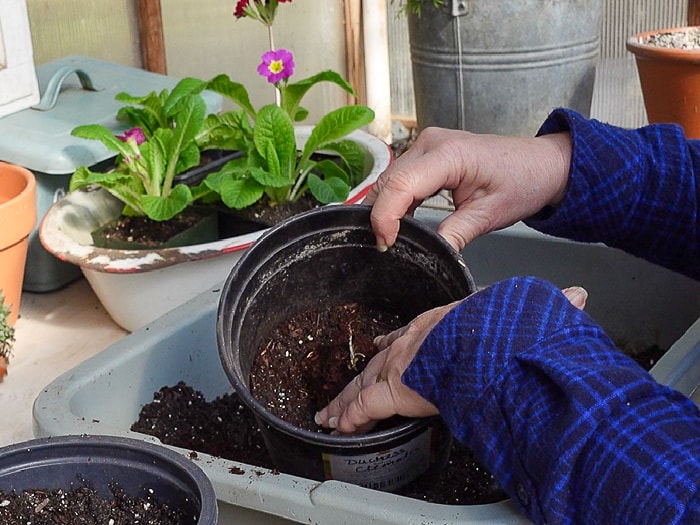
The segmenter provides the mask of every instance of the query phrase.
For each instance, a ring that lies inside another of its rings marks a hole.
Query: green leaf
[[[171,219],[192,203],[192,195],[189,187],[184,184],[178,184],[173,187],[171,192],[167,197],[157,196],[145,196],[141,199],[142,203],[142,207],[147,216],[153,220],[158,221],[163,221]]]
[[[123,155],[124,156],[128,156],[132,154],[132,149],[127,143],[117,138],[112,131],[104,126],[95,124],[85,125],[74,128],[71,133],[74,136],[81,138],[92,140],[100,140],[106,147]]]
[[[180,80],[172,90],[166,100],[163,109],[165,113],[168,117],[173,117],[178,110],[178,106],[191,97],[202,98],[200,93],[204,90],[207,84],[205,81],[196,78],[188,77]]]
[[[373,160],[360,143],[349,139],[339,141],[325,144],[322,150],[337,153],[342,159],[350,176],[349,182],[352,187],[356,186],[364,180],[371,169]]]
[[[169,121],[164,108],[164,104],[168,94],[168,90],[164,90],[159,94],[152,92],[144,96],[134,96],[123,92],[116,95],[115,100],[133,105],[128,109],[124,108],[118,112],[118,117],[127,119],[133,127],[142,127],[145,134],[150,137],[158,127],[169,127]]]
[[[341,202],[345,200],[349,194],[350,186],[341,179],[336,177],[322,179],[312,172],[308,177],[308,184],[311,194],[322,204],[327,204],[333,202]]]
[[[250,101],[248,93],[244,85],[233,81],[225,74],[221,74],[208,81],[206,88],[227,98],[237,104],[247,112],[253,120],[256,118],[256,113]]]
[[[264,194],[264,187],[252,179],[229,179],[222,182],[220,189],[221,200],[229,207],[235,209],[243,209],[253,204],[262,198]]]
[[[175,169],[175,174],[183,173],[184,172],[199,165],[201,157],[200,150],[195,142],[190,142],[181,150]]]
[[[324,178],[336,177],[344,181],[349,185],[350,179],[349,174],[333,160],[325,159],[314,165],[313,172],[323,174]]]
[[[252,167],[248,169],[248,174],[261,185],[274,188],[283,188],[290,185],[290,182],[264,169],[257,167]]]
[[[153,137],[146,142],[142,143],[141,148],[142,158],[146,165],[146,169],[148,176],[148,183],[145,189],[145,195],[160,196],[162,193],[162,187],[167,167],[169,150],[173,139],[173,130],[160,128],[156,132]]]
[[[339,108],[322,117],[313,129],[305,145],[302,155],[302,159],[308,159],[313,151],[317,150],[322,148],[330,142],[335,141],[344,137],[348,134],[370,123],[374,118],[374,113],[369,107],[358,105],[352,105]]]
[[[98,185],[107,188],[129,183],[132,178],[129,174],[118,172],[94,172],[86,167],[79,167],[73,174],[70,179],[69,188],[70,192],[92,185]]]
[[[311,87],[321,82],[330,82],[334,83],[350,94],[356,95],[352,86],[339,74],[331,70],[326,70],[307,78],[294,83],[291,83],[281,88],[282,100],[282,107],[289,115],[294,117],[295,121],[299,121],[297,113],[297,109],[300,104],[302,99]]]
[[[259,111],[253,137],[257,152],[266,162],[268,171],[280,178],[280,184],[292,184],[295,178],[295,168],[297,153],[296,143],[293,124],[288,114],[284,110],[272,104],[264,107]]]

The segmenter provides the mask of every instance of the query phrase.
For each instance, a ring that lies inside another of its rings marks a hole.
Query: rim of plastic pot
[[[130,438],[102,435],[66,435],[40,438],[13,444],[0,448],[0,488],[6,491],[30,489],[53,489],[88,484],[105,498],[109,482],[115,481],[132,497],[137,496],[130,485],[145,489],[147,479],[158,480],[163,484],[156,492],[155,497],[173,507],[171,502],[158,497],[166,490],[183,492],[194,498],[199,507],[198,525],[216,525],[218,517],[217,500],[213,485],[202,469],[179,453],[160,445]],[[116,475],[129,473],[130,479]]]
[[[627,50],[634,54],[636,58],[643,59],[657,59],[662,58],[666,60],[673,60],[693,63],[700,62],[700,49],[688,49],[670,48],[644,43],[644,40],[650,36],[665,33],[681,33],[690,30],[698,30],[700,28],[693,26],[684,26],[669,28],[659,29],[637,33],[628,38],[626,45]]]
[[[230,339],[226,334],[240,335],[240,326],[234,327],[233,319],[238,308],[246,308],[249,303],[245,298],[247,287],[239,281],[247,274],[264,274],[270,250],[276,253],[284,251],[298,241],[288,234],[292,230],[302,230],[302,237],[310,237],[321,229],[328,235],[339,234],[353,224],[371,233],[372,242],[371,247],[375,249],[370,221],[370,206],[356,204],[313,209],[291,218],[267,230],[253,246],[243,256],[232,270],[223,286],[218,307],[216,329],[220,357],[226,374],[234,389],[244,403],[266,422],[282,432],[306,442],[341,449],[354,449],[376,445],[419,431],[435,423],[439,416],[423,418],[409,418],[395,426],[358,435],[327,434],[303,429],[289,423],[271,412],[253,396],[239,366],[234,362]],[[475,281],[461,255],[431,228],[413,217],[407,216],[401,219],[399,234],[394,248],[410,239],[412,244],[420,245],[427,251],[447,257],[454,268],[459,268],[460,282],[454,282],[454,301],[476,291]]]

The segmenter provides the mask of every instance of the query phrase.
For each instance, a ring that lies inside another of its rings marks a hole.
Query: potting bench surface
[[[27,440],[34,437],[32,429],[32,405],[40,391],[54,379],[128,334],[125,330],[116,325],[105,311],[85,280],[81,279],[56,292],[45,294],[23,292],[20,308],[20,316],[16,324],[16,341],[8,370],[8,374],[0,384],[0,399],[4,408],[3,423],[0,427],[0,446]]]

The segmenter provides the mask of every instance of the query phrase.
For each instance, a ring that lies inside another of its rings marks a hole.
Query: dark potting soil
[[[155,393],[153,402],[144,406],[131,430],[158,437],[163,443],[192,450],[191,458],[196,459],[198,451],[230,460],[276,471],[265,445],[256,421],[251,411],[241,403],[235,393],[229,393],[210,401],[185,383],[181,382],[173,386],[165,386]],[[293,318],[278,328],[279,334],[271,339],[269,351],[289,338],[290,354],[302,358],[297,364],[300,374],[316,369],[330,370],[332,359],[340,363],[336,386],[320,383],[322,394],[316,402],[322,406],[333,396],[332,390],[338,391],[360,370],[376,351],[372,344],[373,335],[385,333],[401,322],[371,311],[365,321],[359,324],[356,319],[369,312],[358,309],[356,305],[347,305],[332,311],[309,313]],[[436,485],[430,489],[410,485],[398,490],[399,494],[434,503],[453,505],[487,504],[507,498],[491,475],[466,447],[453,440],[449,461]],[[620,348],[648,371],[665,351],[657,346],[619,344]],[[320,358],[321,353],[326,353],[331,340],[337,341],[336,349],[342,349],[339,356]],[[284,378],[276,374],[272,385],[277,389],[281,380],[289,377],[290,364],[286,362]],[[303,418],[308,422],[316,408],[308,406],[302,411]],[[350,338],[350,328],[353,329],[352,347],[357,371],[352,366]],[[328,333],[319,330],[324,325],[334,328]],[[246,472],[236,468],[231,475],[240,475]],[[303,328],[303,322],[309,322],[310,328]],[[328,321],[329,316],[336,319],[335,323]]]
[[[292,317],[282,324],[261,344],[260,355],[251,372],[251,391],[281,417],[301,427],[314,431],[323,430],[313,422],[313,414],[332,399],[366,364],[377,351],[373,344],[373,338],[406,324],[395,316],[363,308],[353,303],[304,312]],[[171,387],[166,386],[154,394],[154,402],[144,406],[132,430],[158,437],[164,443],[232,460],[275,470],[252,412],[240,402],[235,392],[207,402],[202,394],[181,382]],[[405,487],[397,492],[416,499],[445,504],[484,504],[502,500],[507,497],[498,486],[493,477],[465,447],[453,440],[449,462],[436,485],[428,490],[417,484]],[[293,416],[291,421],[281,410],[287,409]]]
[[[299,428],[320,432],[325,430],[314,422],[314,414],[332,400],[366,365],[377,352],[373,339],[379,335],[388,333],[406,324],[396,316],[364,308],[357,304],[333,305],[297,313],[277,327],[270,335],[262,341],[251,369],[250,378],[250,392],[272,413]]]
[[[59,525],[63,524],[78,525],[183,525],[187,522],[183,516],[150,496],[146,499],[129,497],[116,483],[110,487],[113,498],[104,498],[88,486],[83,486],[69,490],[50,490],[34,489],[21,492],[14,491],[7,493],[0,490],[0,522],[4,525]]]
[[[165,221],[155,221],[147,217],[135,216],[121,216],[110,225],[102,229],[101,236],[110,240],[116,240],[126,243],[133,243],[145,246],[157,247],[177,235],[192,227],[203,217],[199,214],[183,212],[172,219]]]
[[[191,458],[196,460],[197,452],[204,453],[253,466],[253,471],[260,476],[264,471],[255,471],[256,466],[277,471],[264,445],[263,438],[252,412],[242,404],[235,393],[227,393],[208,402],[202,393],[182,382],[175,385],[162,387],[154,396],[154,401],[142,407],[138,420],[132,425],[131,430],[156,437],[166,444],[192,450]],[[453,440],[449,461],[436,485],[429,489],[412,485],[400,489],[396,493],[412,498],[430,502],[451,505],[487,504],[508,498],[500,489],[492,476],[473,455],[470,450]],[[236,468],[230,472],[233,476],[246,474],[244,469]]]

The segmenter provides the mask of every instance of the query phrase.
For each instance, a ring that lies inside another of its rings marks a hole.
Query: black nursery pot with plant
[[[337,435],[298,428],[269,411],[250,391],[250,373],[260,345],[276,327],[297,313],[324,306],[331,307],[351,303],[392,315],[406,323],[424,311],[465,297],[475,290],[474,282],[461,256],[430,228],[411,218],[403,218],[396,245],[384,253],[378,252],[370,222],[370,207],[358,205],[319,207],[296,216],[271,229],[258,240],[233,269],[223,287],[217,315],[217,340],[222,364],[239,397],[255,414],[272,460],[280,471],[316,480],[334,479],[389,491],[398,489],[412,481],[428,486],[436,480],[449,455],[451,437],[440,417],[417,419],[399,418],[395,425],[361,435]],[[372,464],[371,470],[361,467]]]
[[[130,497],[163,505],[182,516],[182,522],[197,525],[217,525],[218,511],[216,496],[211,482],[200,468],[179,453],[162,446],[129,438],[96,435],[92,436],[61,436],[36,439],[0,448],[0,491],[6,493],[27,491],[54,491],[60,489],[64,492],[85,487],[90,488],[109,501],[114,496],[111,487],[116,485]],[[1,517],[4,509],[0,508],[0,521],[5,523]],[[41,513],[37,513],[37,519],[41,518]]]

